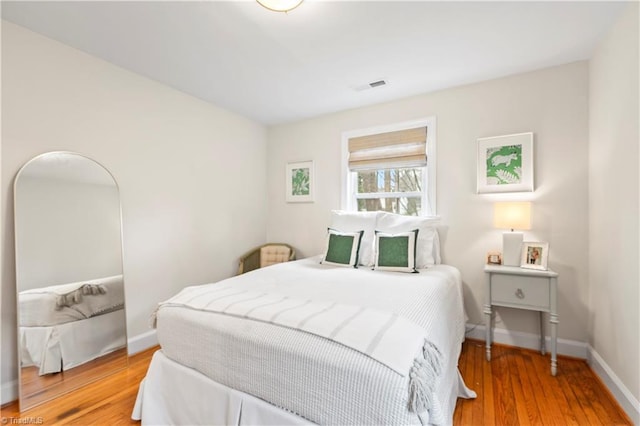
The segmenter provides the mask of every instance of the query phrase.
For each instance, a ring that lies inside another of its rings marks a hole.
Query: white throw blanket
[[[106,294],[106,290],[104,286],[99,284],[82,284],[81,286],[72,291],[63,294],[59,294],[56,298],[56,309],[59,310],[63,308],[82,303],[84,295],[101,295]]]
[[[324,301],[305,300],[279,294],[238,289],[234,286],[216,285],[205,285],[186,288],[174,297],[159,305],[158,309],[165,307],[179,307],[215,313],[264,322],[307,332],[339,343],[366,355],[390,368],[403,377],[409,374],[409,404],[412,411],[419,413],[429,409],[436,377],[440,372],[440,354],[437,348],[426,339],[425,330],[411,321],[397,314],[367,307]],[[156,317],[154,312],[152,319],[154,327]],[[397,350],[404,347],[411,350]]]
[[[106,277],[66,284],[56,285],[22,291],[18,295],[20,309],[19,326],[50,326],[85,319],[114,311],[120,309],[124,306],[124,288],[122,275]]]

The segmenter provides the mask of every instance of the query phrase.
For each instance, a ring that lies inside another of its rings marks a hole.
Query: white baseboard
[[[10,402],[14,401],[18,399],[18,380],[13,380],[2,384],[1,389],[1,399],[0,404],[3,405]]]
[[[588,348],[587,360],[593,371],[597,374],[613,395],[617,401],[630,418],[635,425],[640,425],[640,403],[623,383],[594,348],[589,345]]]
[[[158,342],[156,329],[151,329],[146,332],[133,337],[128,340],[128,354],[132,355],[143,351],[154,346],[158,345]]]
[[[143,351],[158,344],[157,334],[155,329],[153,329],[128,339],[128,354],[132,355]],[[18,399],[18,381],[16,380],[1,384],[1,397],[0,404],[8,403]]]
[[[538,334],[514,331],[498,328],[493,328],[493,341],[497,343],[524,348],[535,350],[539,350],[540,346],[540,338]],[[587,343],[579,341],[557,338],[557,353],[563,355],[578,358],[587,359]],[[486,327],[481,324],[467,324],[466,331],[467,329],[466,337],[474,339],[485,340]],[[546,335],[546,346],[548,352],[550,349],[550,337]]]

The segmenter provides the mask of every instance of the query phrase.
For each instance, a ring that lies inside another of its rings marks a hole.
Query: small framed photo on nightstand
[[[499,265],[502,264],[502,256],[500,252],[496,251],[491,251],[487,253],[487,264]]]
[[[547,270],[548,264],[549,243],[545,242],[523,242],[521,252],[521,267],[530,269]]]

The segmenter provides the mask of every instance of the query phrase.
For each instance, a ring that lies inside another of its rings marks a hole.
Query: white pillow
[[[438,228],[434,226],[435,233],[434,236],[434,241],[433,250],[435,262],[435,264],[441,264],[442,262],[440,250],[440,245],[439,234],[437,229]]]
[[[330,228],[343,232],[351,232],[364,231],[360,247],[359,262],[360,265],[373,266],[373,251],[376,226],[376,222],[379,212],[354,212],[337,210],[333,210],[331,216],[331,223]]]
[[[394,233],[407,232],[419,229],[416,253],[416,267],[420,269],[429,267],[440,262],[439,238],[436,227],[439,221],[439,217],[427,217],[407,216],[384,212],[381,212],[377,219],[376,230],[387,233]]]

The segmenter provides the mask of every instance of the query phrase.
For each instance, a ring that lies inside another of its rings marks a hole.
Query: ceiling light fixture
[[[277,12],[288,12],[294,9],[300,5],[303,0],[256,0],[259,4],[269,10]]]

